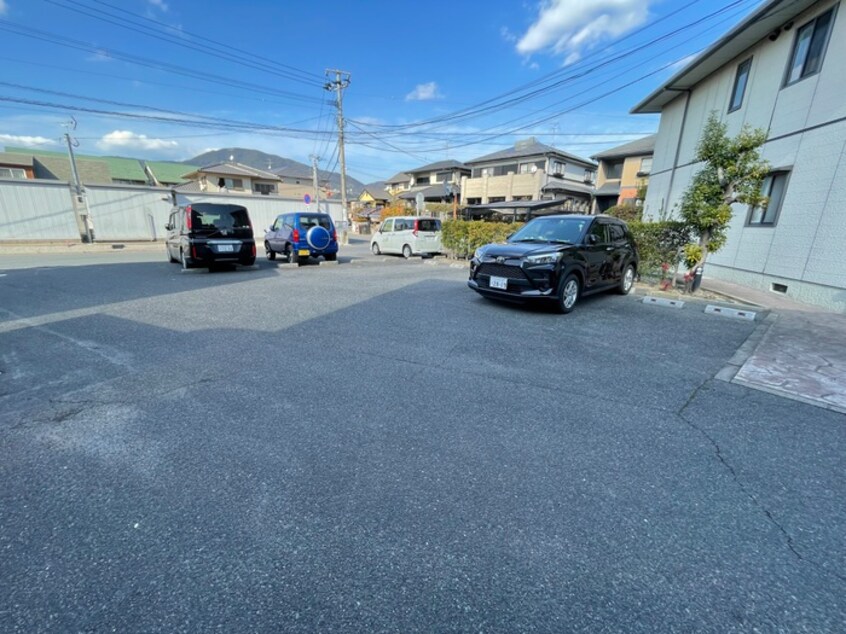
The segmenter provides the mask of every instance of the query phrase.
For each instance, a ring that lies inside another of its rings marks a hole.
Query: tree
[[[737,203],[765,207],[769,201],[762,193],[762,184],[770,168],[768,163],[760,158],[760,148],[766,139],[766,130],[752,129],[745,125],[736,137],[730,139],[726,134],[726,125],[718,120],[716,113],[711,112],[696,150],[696,160],[705,163],[704,167],[697,173],[683,196],[680,209],[680,215],[698,237],[698,244],[690,243],[685,248],[686,263],[693,270],[703,265],[710,253],[716,252],[725,245],[727,229],[732,216],[731,204]]]

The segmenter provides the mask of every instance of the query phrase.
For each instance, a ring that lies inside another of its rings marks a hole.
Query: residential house
[[[373,207],[387,204],[391,201],[392,197],[386,190],[387,184],[385,181],[378,181],[364,186],[364,188],[358,198],[358,203],[360,207]]]
[[[846,14],[839,2],[807,0],[768,0],[633,108],[633,113],[661,113],[644,213],[652,219],[675,211],[699,166],[695,161],[695,149],[709,114],[715,111],[731,136],[737,134],[745,124],[768,132],[761,154],[773,168],[763,186],[770,203],[765,207],[750,208],[735,204],[725,247],[710,256],[704,274],[786,295],[800,301],[846,310],[846,259],[842,256],[846,239],[846,84],[843,80],[841,63],[846,57]]]
[[[446,160],[425,165],[407,172],[410,178],[409,188],[398,195],[399,198],[408,202],[415,201],[418,193],[422,194],[425,202],[451,202],[455,196],[460,194],[460,185],[462,177],[470,176],[471,170],[467,165],[455,160]]]
[[[176,191],[183,192],[231,193],[261,195],[277,195],[279,191],[280,178],[276,174],[233,162],[224,162],[212,165],[205,166],[185,174],[183,177],[191,182],[175,187]]]
[[[411,178],[410,174],[401,171],[385,181],[386,182],[387,190],[391,195],[395,196],[405,191],[408,191],[411,187]]]
[[[512,147],[465,162],[472,174],[461,179],[461,205],[503,203],[517,201],[562,200],[561,209],[573,211],[589,212],[597,165],[592,161],[538,142],[534,137],[517,143]]]
[[[598,162],[596,185],[593,209],[594,213],[602,213],[611,207],[618,205],[638,205],[642,204],[647,187],[652,164],[655,140],[655,135],[653,134],[593,155],[592,159]]]
[[[28,156],[23,154],[0,152],[0,178],[21,179],[31,179],[35,178],[34,171],[34,162],[32,156]]]
[[[281,179],[277,189],[280,196],[299,199],[303,199],[307,193],[313,200],[316,196],[313,185],[313,171],[306,166],[291,165],[272,171]],[[319,195],[321,199],[327,199],[337,194],[330,185],[328,172],[318,172],[320,190]]]

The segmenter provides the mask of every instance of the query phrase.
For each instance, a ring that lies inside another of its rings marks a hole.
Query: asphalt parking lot
[[[696,301],[674,311],[612,294],[587,298],[568,316],[487,302],[465,287],[466,270],[414,259],[356,257],[335,266],[281,267],[260,259],[256,270],[184,273],[157,252],[0,258],[0,630],[7,632],[385,631],[394,632],[836,632],[846,623],[846,427],[843,415],[713,379],[756,327],[755,323],[706,315]]]

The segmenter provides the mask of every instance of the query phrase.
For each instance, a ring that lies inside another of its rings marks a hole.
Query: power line
[[[104,77],[124,81],[132,81],[144,85],[160,86],[182,90],[186,90],[186,83],[176,84],[154,81],[145,77],[142,81],[123,75],[94,71],[87,69],[75,68],[5,56],[0,56],[0,60],[44,68],[90,76]],[[189,86],[190,93],[213,94],[242,100],[246,99],[272,105],[290,105],[290,103],[253,95],[242,91],[238,94],[212,90],[195,86]],[[321,100],[321,108],[326,101]]]
[[[322,85],[323,76],[317,73],[298,68],[258,54],[237,47],[230,42],[221,42],[202,34],[198,35],[180,28],[180,33],[192,37],[201,39],[204,43],[209,42],[224,47],[228,51],[235,51],[266,62],[291,70],[315,81],[318,85]],[[141,19],[169,29],[173,29],[170,25],[146,16],[131,12],[121,7],[118,7],[103,0],[91,0],[98,4],[110,7]]]
[[[579,63],[569,68],[569,72],[565,74],[563,69],[549,74],[545,77],[493,98],[486,100],[475,106],[422,121],[404,124],[372,126],[385,130],[427,126],[446,123],[493,113],[562,88],[575,80],[586,76],[593,72],[647,48],[651,47],[749,1],[750,0],[736,0],[708,14],[649,41],[619,53],[604,58],[595,64],[586,68],[583,62],[593,55],[588,56]],[[503,98],[564,74],[557,81],[504,101]],[[700,0],[694,0],[672,13],[676,13]]]
[[[193,78],[216,84],[223,83],[232,86],[239,86],[257,92],[316,104],[320,103],[321,99],[286,91],[268,88],[251,83],[211,73],[196,71],[192,69],[173,64],[158,61],[110,49],[99,48],[83,42],[45,31],[17,24],[0,18],[0,30],[66,47],[84,51],[94,54],[105,54],[110,57],[138,65]]]
[[[253,54],[245,53],[251,57],[232,54],[231,47],[225,49],[215,45],[213,40],[203,36],[203,45],[199,46],[179,38],[158,32],[152,27],[147,26],[136,20],[107,13],[102,10],[94,10],[71,0],[42,0],[48,3],[125,29],[136,33],[185,48],[196,51],[209,56],[235,62],[244,66],[270,73],[294,81],[298,81],[316,87],[322,86],[318,79],[304,77],[286,70],[275,69],[276,63],[270,64],[252,61]],[[136,15],[131,12],[118,8],[103,2],[99,3],[131,15]],[[157,25],[169,28],[166,24],[152,20]],[[295,69],[299,74],[306,72]]]

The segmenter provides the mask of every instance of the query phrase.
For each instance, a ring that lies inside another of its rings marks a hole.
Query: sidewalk
[[[66,241],[22,242],[0,242],[0,253],[7,254],[38,254],[61,253],[97,253],[110,252],[115,250],[132,251],[156,251],[164,249],[164,241],[118,241],[87,243],[76,241],[68,240]]]
[[[722,377],[735,383],[840,412],[846,414],[846,314],[832,312],[815,306],[800,304],[782,296],[715,279],[704,279],[702,287],[745,303],[771,310],[773,314],[759,326],[757,344],[746,359],[739,360],[735,367],[736,372],[721,373]]]

